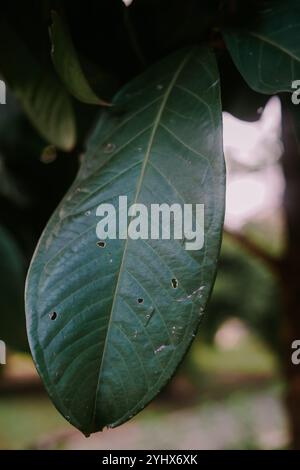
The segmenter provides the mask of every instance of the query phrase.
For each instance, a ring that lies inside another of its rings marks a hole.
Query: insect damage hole
[[[138,298],[137,301],[139,304],[143,304],[144,303],[144,299],[142,298]]]
[[[174,278],[171,280],[172,286],[175,290],[178,286],[178,280],[175,278]]]
[[[53,321],[57,319],[57,313],[55,312],[53,312],[49,314],[50,321],[51,320]]]
[[[101,241],[97,242],[98,247],[103,248],[107,247],[106,246],[106,243],[104,241]]]

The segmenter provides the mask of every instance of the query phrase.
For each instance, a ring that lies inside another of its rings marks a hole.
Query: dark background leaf
[[[230,53],[238,69],[250,87],[259,92],[270,94],[291,90],[292,81],[298,79],[300,75],[300,51],[299,46],[300,24],[300,3],[296,0],[263,2],[254,20],[244,28],[239,30],[225,30],[224,37]]]
[[[50,29],[52,45],[52,59],[58,73],[66,87],[78,100],[88,104],[108,105],[108,102],[97,96],[88,82],[85,76],[75,49],[67,26],[56,12],[52,12],[52,24]],[[98,81],[100,82],[104,80],[99,73]],[[108,77],[106,77],[106,81],[108,81]]]
[[[0,226],[0,257],[1,261],[0,268],[0,277],[1,281],[0,286],[0,338],[6,342],[7,347],[20,351],[28,350],[28,346],[25,327],[24,304],[23,299],[24,289],[25,267],[24,260],[20,251],[16,243],[8,232],[4,228]]]

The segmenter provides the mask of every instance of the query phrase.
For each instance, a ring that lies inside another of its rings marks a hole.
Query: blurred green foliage
[[[1,261],[0,266],[0,336],[12,349],[25,350],[27,346],[25,330],[25,321],[23,301],[23,288],[25,275],[24,264],[24,260],[20,251],[16,243],[7,231],[7,230],[0,226],[0,257]]]
[[[280,347],[279,329],[280,313],[280,297],[275,279],[266,267],[259,261],[251,256],[233,243],[224,239],[219,268],[213,294],[207,309],[206,315],[202,325],[202,333],[207,341],[211,341],[221,324],[230,317],[240,318],[259,337],[265,341],[274,351],[278,352]]]

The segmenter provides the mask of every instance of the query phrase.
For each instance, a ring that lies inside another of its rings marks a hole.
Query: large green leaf
[[[92,89],[85,76],[72,41],[71,34],[61,18],[56,12],[52,12],[52,18],[53,22],[50,29],[52,45],[52,59],[58,73],[68,90],[80,101],[89,104],[107,105],[108,103],[104,100],[98,97]]]
[[[31,53],[29,49],[13,29],[6,23],[2,22],[0,26],[0,71],[6,82],[20,101],[26,113],[33,124],[44,138],[58,147],[64,150],[70,150],[74,145],[76,140],[75,119],[70,96],[63,87],[56,76],[53,70],[42,66]]]
[[[288,0],[268,3],[261,8],[255,22],[242,31],[226,31],[224,35],[227,46],[235,64],[249,85],[256,91],[269,94],[273,94],[283,91],[292,91],[292,81],[300,78],[300,4],[298,0]]]
[[[28,330],[32,353],[40,374],[55,405],[70,422],[87,434],[108,426],[118,426],[141,410],[161,389],[174,373],[195,335],[215,278],[224,212],[224,169],[219,78],[214,56],[206,49],[194,48],[177,52],[154,66],[123,89],[115,98],[113,108],[103,114],[91,140],[76,181],[59,206],[43,234],[32,262],[27,282],[26,301]],[[180,240],[107,240],[105,248],[97,246],[96,227],[97,223],[96,210],[100,203],[109,202],[117,206],[119,195],[128,195],[128,204],[135,202],[143,203],[148,207],[153,203],[205,203],[205,245],[201,251],[187,251]]]

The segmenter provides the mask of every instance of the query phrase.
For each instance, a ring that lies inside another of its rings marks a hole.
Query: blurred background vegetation
[[[0,366],[0,448],[27,448],[281,448],[287,446],[289,441],[288,425],[281,399],[284,383],[281,377],[278,358],[280,353],[279,330],[280,303],[276,279],[264,263],[232,236],[230,224],[242,223],[242,230],[269,250],[280,251],[282,242],[280,226],[281,212],[266,210],[264,204],[253,206],[249,221],[234,213],[235,208],[229,200],[228,212],[233,211],[223,243],[219,270],[213,295],[201,327],[199,335],[176,376],[168,387],[154,403],[131,422],[114,431],[106,431],[87,440],[65,422],[55,409],[43,389],[32,363],[27,344],[24,317],[23,296],[25,273],[39,235],[50,214],[75,175],[77,165],[75,156],[50,149],[34,130],[13,98],[9,93],[7,105],[0,107],[1,197],[1,219],[0,242],[1,266],[0,300],[1,306],[0,331],[9,348],[6,366]],[[256,182],[270,165],[278,165],[277,159],[272,157],[281,134],[277,134],[267,154],[255,170],[244,165],[236,170],[236,160],[244,149],[227,147],[227,162],[229,170],[228,185],[236,175],[251,175]],[[259,127],[256,132],[260,140],[265,137]],[[256,145],[255,153],[262,147]],[[267,183],[262,179],[262,188]],[[245,195],[248,189],[244,186]]]

